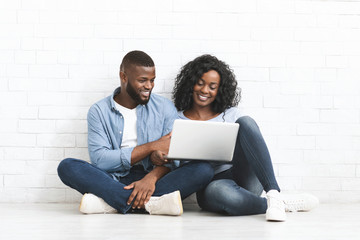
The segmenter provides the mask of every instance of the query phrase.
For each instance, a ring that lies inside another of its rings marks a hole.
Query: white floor
[[[237,217],[224,216],[203,212],[193,205],[185,205],[185,212],[181,217],[158,216],[152,216],[144,214],[129,214],[125,215],[117,214],[84,215],[78,212],[77,205],[71,204],[0,204],[0,240],[19,239],[82,239],[86,240],[97,239],[168,239],[172,240],[181,239],[291,239],[308,240],[313,239],[338,239],[345,240],[360,239],[360,204],[321,204],[317,209],[307,213],[287,213],[288,220],[282,223],[272,222],[266,222],[264,215]]]

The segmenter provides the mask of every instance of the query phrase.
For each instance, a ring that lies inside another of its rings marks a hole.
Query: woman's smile
[[[198,97],[200,101],[205,101],[209,99],[211,97],[209,97],[202,95],[198,94]]]

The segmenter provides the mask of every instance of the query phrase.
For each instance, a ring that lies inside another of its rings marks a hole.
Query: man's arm
[[[162,151],[167,152],[170,140],[170,136],[166,135],[159,139],[159,140],[134,147],[128,148],[113,149],[110,137],[106,134],[106,129],[110,126],[106,126],[103,119],[101,119],[97,105],[90,108],[88,115],[88,146],[90,158],[92,163],[101,169],[110,172],[129,170],[133,164],[140,161],[144,158],[152,153],[153,151],[161,149]]]
[[[170,134],[167,134],[159,139],[159,140],[137,146],[133,149],[131,156],[131,165],[133,165],[148,156],[152,153],[157,150],[168,153],[168,150],[170,142]]]

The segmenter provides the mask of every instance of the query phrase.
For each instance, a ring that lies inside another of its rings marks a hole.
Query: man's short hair
[[[120,71],[124,71],[131,65],[149,67],[154,67],[155,65],[151,57],[143,51],[136,50],[130,52],[125,55],[120,66]]]

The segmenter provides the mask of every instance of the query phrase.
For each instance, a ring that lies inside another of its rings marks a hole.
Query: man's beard
[[[136,103],[144,105],[148,103],[149,99],[150,99],[151,91],[150,92],[149,98],[145,100],[142,100],[139,93],[137,93],[135,89],[129,84],[128,84],[126,88],[126,90],[130,97],[132,97],[132,98]]]

